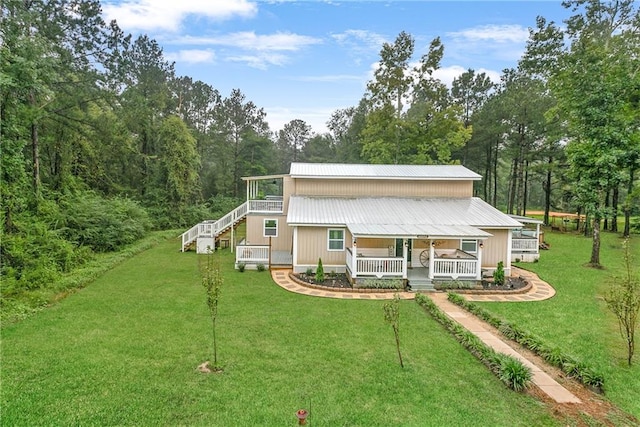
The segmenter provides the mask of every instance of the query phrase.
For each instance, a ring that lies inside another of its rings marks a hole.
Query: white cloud
[[[519,25],[486,25],[447,33],[446,37],[450,40],[444,40],[445,54],[448,58],[460,63],[481,63],[491,67],[486,61],[490,59],[495,62],[512,63],[520,59],[524,51],[526,42],[529,36],[528,29]]]
[[[259,35],[252,31],[250,32],[239,32],[227,34],[219,36],[186,36],[174,38],[167,40],[167,44],[202,45],[216,45],[239,48],[252,51],[297,51],[307,46],[322,43],[322,39],[291,33],[285,32],[266,35]]]
[[[181,62],[190,64],[205,63],[209,63],[213,62],[215,58],[215,53],[211,50],[187,49],[174,52],[169,52],[165,53],[166,59],[170,61]]]
[[[246,0],[134,0],[126,0],[121,2],[109,1],[103,3],[103,11],[106,21],[117,20],[119,26],[127,31],[138,30],[146,31],[157,30],[175,32],[179,30],[183,20],[190,15],[195,15],[212,19],[223,20],[236,16],[251,17],[255,15],[257,11],[256,3]]]
[[[322,82],[335,83],[349,81],[363,81],[366,79],[361,75],[345,75],[329,75],[307,76],[295,76],[290,78],[290,80],[300,81],[307,82]]]
[[[458,65],[452,65],[454,66],[443,67],[439,69],[434,72],[434,77],[438,79],[449,87],[451,87],[454,79],[462,74],[469,69]],[[480,73],[485,73],[490,79],[494,83],[498,83],[500,80],[501,73],[494,70],[490,70],[482,68],[474,70],[476,73],[476,75]]]
[[[234,55],[226,57],[226,60],[233,62],[241,62],[247,64],[248,66],[262,70],[266,70],[271,65],[281,66],[286,64],[288,61],[288,57],[284,55],[276,53],[259,53],[254,55],[250,54],[244,55]]]
[[[269,124],[271,131],[277,131],[283,129],[284,125],[295,119],[299,119],[304,121],[312,127],[312,131],[319,134],[329,132],[326,123],[336,109],[346,107],[326,108],[291,108],[287,107],[274,106],[263,108],[267,114],[266,118]]]
[[[447,33],[447,36],[451,37],[455,40],[459,41],[475,43],[479,42],[514,43],[518,44],[523,43],[527,40],[529,36],[528,29],[518,25],[486,25],[477,27],[465,29],[460,31]]]
[[[340,44],[363,50],[370,50],[379,51],[386,39],[383,35],[367,30],[360,30],[350,29],[341,33],[333,34],[330,36]]]

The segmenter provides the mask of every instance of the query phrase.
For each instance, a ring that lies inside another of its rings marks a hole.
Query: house
[[[236,254],[236,264],[289,267],[298,274],[316,268],[320,258],[326,272],[346,273],[353,283],[369,279],[398,278],[415,284],[429,284],[435,280],[479,280],[485,275],[490,275],[500,261],[504,262],[505,274],[510,274],[513,251],[514,231],[524,229],[522,222],[503,213],[473,195],[473,185],[481,176],[460,165],[385,165],[292,163],[289,174],[242,178],[247,184],[246,202],[221,219],[198,224],[182,235],[182,250],[195,243],[199,253],[219,242],[229,243]],[[238,240],[236,224],[246,221],[246,235]],[[277,187],[278,195],[265,195]]]

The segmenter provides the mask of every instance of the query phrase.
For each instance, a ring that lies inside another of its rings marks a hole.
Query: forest
[[[205,219],[215,219],[235,207],[246,194],[241,177],[288,172],[291,161],[402,164],[461,164],[484,176],[475,189],[476,195],[507,213],[524,214],[533,209],[544,211],[547,224],[550,210],[587,214],[589,235],[593,236],[592,265],[599,266],[599,234],[602,229],[627,234],[638,231],[640,146],[640,11],[633,1],[572,0],[563,2],[571,17],[559,24],[539,16],[516,68],[504,70],[499,83],[493,83],[486,74],[469,69],[448,86],[433,77],[447,51],[439,37],[432,39],[427,53],[416,59],[415,38],[404,32],[380,47],[379,66],[357,105],[333,112],[327,123],[328,133],[317,133],[301,119],[292,120],[279,131],[269,129],[265,111],[246,97],[240,87],[222,95],[212,84],[176,74],[173,63],[164,58],[162,46],[148,36],[124,34],[116,22],[104,22],[99,0],[2,0],[0,12],[0,34],[1,262],[2,302],[45,286],[101,253],[120,250],[154,230],[183,230]]]

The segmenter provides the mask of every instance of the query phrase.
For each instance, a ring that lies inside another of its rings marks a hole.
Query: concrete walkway
[[[429,295],[436,305],[448,315],[452,319],[480,338],[486,344],[498,352],[513,356],[531,369],[533,383],[552,399],[559,403],[580,403],[582,401],[562,386],[540,368],[520,354],[497,336],[488,330],[486,323],[454,304],[448,301],[445,293],[434,293]]]
[[[581,403],[580,399],[563,387],[541,369],[516,351],[505,342],[489,330],[489,326],[483,321],[447,300],[447,295],[443,292],[429,292],[428,295],[450,318],[459,323],[496,351],[513,356],[531,369],[533,383],[552,399],[559,403]],[[290,279],[289,275],[292,270],[284,269],[271,271],[274,282],[284,289],[296,293],[318,297],[359,300],[384,300],[393,298],[394,293],[365,293],[321,290],[303,286]],[[529,292],[522,294],[483,295],[463,294],[467,299],[473,301],[502,301],[506,302],[525,301],[537,301],[547,299],[555,295],[555,290],[549,285],[541,280],[533,273],[520,269],[514,268],[514,274],[521,276],[532,282],[532,287]],[[406,299],[413,299],[416,293],[400,292],[401,298]]]

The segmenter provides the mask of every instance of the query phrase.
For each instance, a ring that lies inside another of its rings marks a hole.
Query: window
[[[328,229],[328,251],[344,251],[344,229]]]
[[[277,219],[264,219],[263,236],[266,237],[277,237],[277,230],[278,232],[277,225]]]
[[[477,240],[461,240],[461,250],[468,253],[476,253],[477,251]]]

